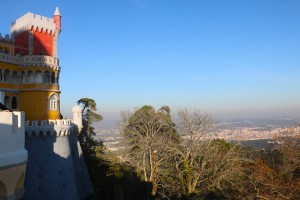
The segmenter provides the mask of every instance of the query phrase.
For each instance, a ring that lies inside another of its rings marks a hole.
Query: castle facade
[[[93,191],[77,137],[78,133],[82,126],[81,108],[77,105],[73,109],[73,119],[61,119],[60,108],[60,95],[59,80],[60,68],[57,53],[58,37],[61,31],[61,15],[57,7],[52,18],[46,17],[32,13],[28,13],[18,19],[11,24],[11,35],[0,36],[0,102],[15,112],[10,113],[0,112],[0,119],[0,200],[12,199],[39,200],[69,200],[86,199]],[[1,163],[2,157],[13,154],[17,151],[22,152],[23,156],[11,163],[7,161]],[[11,187],[4,177],[11,177],[15,177]],[[17,142],[18,146],[14,149],[10,149],[8,145]],[[13,173],[8,170],[18,166],[19,172]],[[7,145],[3,145],[4,141],[8,141]]]

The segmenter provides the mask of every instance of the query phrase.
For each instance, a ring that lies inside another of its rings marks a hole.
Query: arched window
[[[54,84],[55,84],[55,74],[56,73],[52,72],[51,77],[51,83]]]
[[[17,72],[15,71],[12,72],[11,81],[13,83],[18,83],[18,79]]]
[[[11,105],[12,110],[13,109],[17,109],[17,98],[15,96],[12,98]]]
[[[4,82],[9,82],[10,78],[10,71],[9,70],[5,70],[4,77]]]
[[[17,182],[15,187],[15,191],[16,199],[21,199],[22,195],[23,197],[24,191],[24,187],[23,185],[25,176],[24,175],[24,171],[20,176]]]
[[[33,82],[38,83],[42,83],[43,82],[43,78],[42,73],[41,71],[36,71],[34,77],[35,81]]]
[[[50,106],[50,110],[57,110],[58,108],[58,98],[56,94],[52,94],[50,97],[49,102]]]
[[[0,103],[4,104],[5,93],[2,91],[0,91]]]
[[[21,73],[21,83],[25,83],[26,81],[26,74],[23,70]]]
[[[50,73],[47,71],[45,71],[44,74],[44,83],[50,83]]]
[[[4,105],[8,108],[10,108],[10,97],[9,96],[5,96],[4,99]]]
[[[27,74],[27,83],[33,83],[34,80],[34,76],[32,71],[28,71]]]
[[[4,183],[0,181],[0,197],[4,197],[3,198],[7,196],[7,191],[6,187]]]

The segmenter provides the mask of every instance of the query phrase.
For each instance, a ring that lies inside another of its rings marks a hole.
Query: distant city
[[[300,134],[300,118],[275,117],[277,118],[266,118],[262,119],[258,118],[244,119],[220,120],[216,122],[214,127],[208,137],[215,138],[223,139],[229,141],[237,141],[244,142],[243,144],[251,146],[252,145],[251,141],[259,141],[257,140],[268,142],[279,136],[289,136],[293,135]],[[117,122],[113,123],[107,123],[102,128],[101,123],[96,125],[95,133],[96,133],[95,137],[97,140],[101,140],[108,149],[114,151],[119,149],[120,147],[121,136],[117,127]]]

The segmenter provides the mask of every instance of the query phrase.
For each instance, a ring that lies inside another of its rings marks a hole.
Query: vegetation
[[[122,113],[123,126],[121,132],[127,143],[128,153],[130,162],[139,172],[143,174],[143,180],[148,183],[152,184],[151,196],[155,196],[165,169],[164,165],[171,155],[172,151],[166,147],[170,146],[179,139],[178,135],[174,128],[175,125],[172,120],[170,114],[170,109],[167,107],[163,107],[157,111],[151,106],[144,106],[132,113]]]
[[[76,102],[83,107],[82,114],[83,112],[83,128],[78,136],[83,153],[95,192],[94,196],[89,199],[94,200],[98,199],[105,200],[121,199],[128,200],[140,200],[147,196],[147,184],[141,181],[133,167],[127,164],[119,162],[119,159],[114,155],[107,151],[102,142],[98,141],[93,138],[94,132],[93,123],[103,120],[102,116],[96,113],[96,103],[93,99],[83,98]]]
[[[101,115],[95,112],[93,112],[97,110],[96,106],[96,102],[92,99],[86,98],[82,98],[76,102],[78,105],[82,105],[83,109],[82,107],[83,126],[83,129],[80,134],[81,139],[84,140],[92,139],[91,136],[95,135],[94,130],[94,129],[92,126],[93,123],[101,121],[103,118]]]
[[[276,138],[282,142],[272,147],[263,149],[246,148],[218,139],[214,139],[209,135],[210,129],[213,125],[213,119],[207,114],[203,114],[198,111],[191,112],[187,110],[179,111],[175,123],[170,114],[170,107],[164,106],[157,111],[151,106],[144,106],[131,112],[122,112],[122,125],[120,131],[123,136],[126,148],[121,158],[108,151],[101,142],[95,141],[92,136],[93,132],[92,123],[103,118],[94,113],[97,105],[92,99],[81,99],[77,103],[84,105],[84,128],[79,138],[95,190],[95,196],[91,199],[108,199],[113,200],[126,199],[131,200],[166,199],[183,200],[220,199],[237,200],[241,199],[250,200],[266,199],[271,200],[295,200],[300,199],[300,145],[299,138]]]

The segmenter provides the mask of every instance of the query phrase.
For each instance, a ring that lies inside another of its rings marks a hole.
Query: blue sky
[[[169,105],[173,111],[179,108],[194,108],[211,113],[216,117],[250,117],[273,116],[300,116],[300,0],[99,0],[73,1],[51,0],[11,0],[2,3],[2,18],[0,29],[2,35],[10,32],[10,23],[26,13],[31,12],[52,17],[57,4],[62,15],[62,30],[59,40],[58,52],[61,66],[61,77],[60,75],[62,113],[68,116],[73,105],[82,97],[92,98],[97,101],[99,112],[109,119],[116,118],[121,110],[129,109],[147,104],[158,108],[163,105]]]

